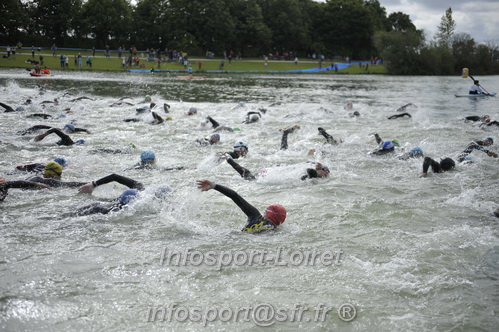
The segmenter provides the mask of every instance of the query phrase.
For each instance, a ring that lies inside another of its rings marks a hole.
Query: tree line
[[[115,49],[124,45],[126,50],[133,46],[140,50],[153,48],[183,51],[190,54],[203,55],[210,51],[219,56],[229,51],[249,57],[288,52],[304,57],[310,54],[324,55],[330,59],[336,56],[348,56],[352,59],[382,58],[392,74],[428,74],[433,75],[456,74],[464,66],[474,68],[473,73],[499,73],[497,49],[495,45],[479,45],[467,34],[454,34],[450,26],[432,41],[426,41],[423,31],[417,29],[406,14],[399,12],[388,15],[378,0],[329,0],[322,2],[306,0],[139,0],[133,4],[126,0],[5,0],[1,2],[0,39],[6,45],[14,45],[21,41],[24,46],[49,47],[54,44],[60,47]],[[453,23],[451,10],[444,15],[441,27],[445,29],[444,18]]]

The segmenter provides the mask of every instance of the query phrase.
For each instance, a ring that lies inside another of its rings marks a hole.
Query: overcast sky
[[[499,0],[481,0],[477,1],[461,0],[444,1],[440,0],[379,0],[381,6],[386,8],[387,15],[393,12],[402,12],[408,15],[417,28],[426,32],[428,40],[432,39],[436,32],[439,24],[448,7],[452,8],[452,16],[456,24],[456,33],[460,33],[464,32],[469,34],[474,38],[477,43],[486,42],[490,42],[499,43]]]

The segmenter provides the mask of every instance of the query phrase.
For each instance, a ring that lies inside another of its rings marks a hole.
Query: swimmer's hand
[[[46,184],[40,183],[36,183],[36,187],[38,188],[45,189],[52,189],[52,187]]]
[[[427,177],[427,173],[422,173],[418,176],[421,177]]]
[[[93,183],[91,182],[89,183],[88,183],[78,189],[78,193],[81,194],[92,194],[93,191],[95,187]]]
[[[214,189],[215,185],[216,185],[215,182],[208,180],[204,179],[206,180],[197,180],[197,187],[202,191],[207,191],[211,189]]]
[[[494,152],[490,151],[488,151],[487,154],[488,156],[496,158],[498,157],[498,154]]]
[[[47,134],[42,134],[38,135],[34,137],[34,141],[37,142],[43,140],[44,137],[45,139],[46,135]]]

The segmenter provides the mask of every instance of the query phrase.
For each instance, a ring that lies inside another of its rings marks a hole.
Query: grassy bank
[[[88,67],[85,62],[87,55],[92,55],[91,52],[81,52],[82,56],[82,68],[80,69],[75,62],[75,56],[79,51],[65,51],[61,54],[67,55],[69,59],[68,67],[62,68],[60,64],[60,53],[54,57],[48,50],[46,52],[42,51],[44,63],[40,68],[46,67],[54,71],[60,70],[69,71],[126,71],[122,67],[122,61],[115,52],[111,57],[107,58],[100,52],[96,53],[92,58],[92,67]],[[231,64],[225,59],[224,70],[231,71],[285,71],[318,68],[319,65],[317,61],[310,61],[307,59],[300,59],[297,65],[292,61],[268,61],[267,67],[262,59],[244,59],[240,61],[233,60]],[[26,62],[30,60],[40,61],[40,54],[36,51],[33,59],[30,51],[22,50],[22,53],[17,52],[15,56],[12,55],[8,58],[0,57],[0,68],[16,68],[31,69],[35,66]],[[179,71],[186,71],[183,65],[177,63],[167,62],[162,62],[158,68],[157,60],[148,62],[146,57],[140,56],[139,66],[134,65],[127,69],[157,69]],[[386,74],[386,68],[381,65],[369,65],[367,69],[364,66],[360,69],[357,61],[348,68],[339,70],[338,74]],[[192,65],[194,72],[202,73],[208,70],[219,70],[221,59],[213,59],[190,58],[189,61]],[[6,55],[6,49],[0,49],[0,56]],[[317,74],[336,74],[334,71],[323,72]],[[331,62],[324,62],[323,67],[331,65]],[[198,66],[201,61],[201,67]],[[128,55],[124,53],[123,56]]]

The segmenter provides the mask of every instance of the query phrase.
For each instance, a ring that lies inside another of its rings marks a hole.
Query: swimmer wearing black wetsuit
[[[406,116],[410,118],[413,117],[408,113],[402,113],[400,114],[396,114],[388,117],[388,119],[394,119]]]
[[[453,169],[455,166],[455,162],[450,158],[445,158],[440,161],[440,163],[436,161],[429,157],[425,157],[423,164],[423,173],[419,176],[421,177],[425,177],[427,176],[429,167],[431,166],[433,172],[436,173],[440,173]]]
[[[46,132],[35,137],[34,136],[34,141],[37,142],[42,140],[47,136],[53,133],[57,135],[62,139],[56,143],[58,144],[56,145],[60,145],[69,146],[75,144],[75,143],[69,136],[65,134],[60,130],[56,128],[51,128]]]
[[[243,167],[237,163],[231,158],[228,158],[227,161],[241,176],[242,177],[246,180],[254,180],[256,179],[254,175],[247,169]]]
[[[26,181],[40,183],[56,188],[60,188],[64,187],[73,188],[79,187],[86,184],[86,182],[63,182],[57,179],[53,178],[49,178],[37,176],[34,176],[27,178]]]
[[[468,116],[464,118],[467,121],[471,121],[475,122],[479,121],[483,122],[488,120],[486,119],[490,119],[490,116],[486,115],[482,116],[473,115],[475,116]]]
[[[324,178],[329,176],[330,172],[329,167],[325,166],[320,163],[316,163],[316,165],[315,169],[309,168],[307,170],[307,174],[301,177],[301,180],[305,180],[311,178]]]
[[[469,155],[473,150],[477,150],[485,152],[488,156],[496,158],[498,157],[498,154],[492,151],[488,150],[483,147],[488,146],[489,146],[493,144],[493,139],[492,137],[488,137],[481,141],[479,141],[479,140],[471,142],[467,148],[458,156],[458,161],[460,162],[464,161],[465,157]]]
[[[16,188],[23,189],[35,189],[50,188],[50,186],[42,183],[27,181],[17,180],[19,181],[11,181],[1,182],[0,185],[0,201],[3,201],[7,197],[9,188],[10,189]]]
[[[246,224],[242,230],[243,232],[252,233],[258,233],[276,229],[278,225],[282,224],[284,222],[286,215],[286,210],[278,204],[274,204],[267,207],[263,216],[258,210],[233,190],[224,186],[216,184],[214,182],[207,180],[197,180],[197,187],[203,191],[207,191],[213,189],[232,199],[237,206],[245,213],[248,218]]]
[[[396,110],[396,112],[400,112],[404,110],[409,106],[414,105],[411,103],[409,103],[407,104],[403,106],[402,106]]]
[[[112,182],[117,182],[121,184],[126,186],[131,189],[144,190],[144,186],[139,182],[129,178],[116,174],[111,174],[107,176],[96,181],[94,181],[85,184],[78,189],[79,193],[86,193],[91,194],[96,187],[102,185]],[[104,204],[101,202],[97,202],[81,208],[77,209],[72,215],[81,216],[95,214],[107,214],[111,212],[115,212],[120,210],[127,204],[122,201],[117,202],[108,204]]]
[[[243,122],[245,124],[254,123],[258,121],[259,121],[262,116],[260,112],[251,111],[247,113],[246,118]]]
[[[327,143],[335,145],[338,144],[338,141],[335,140],[332,135],[328,134],[323,128],[319,127],[318,130],[320,135],[324,136],[324,138],[326,138]]]

